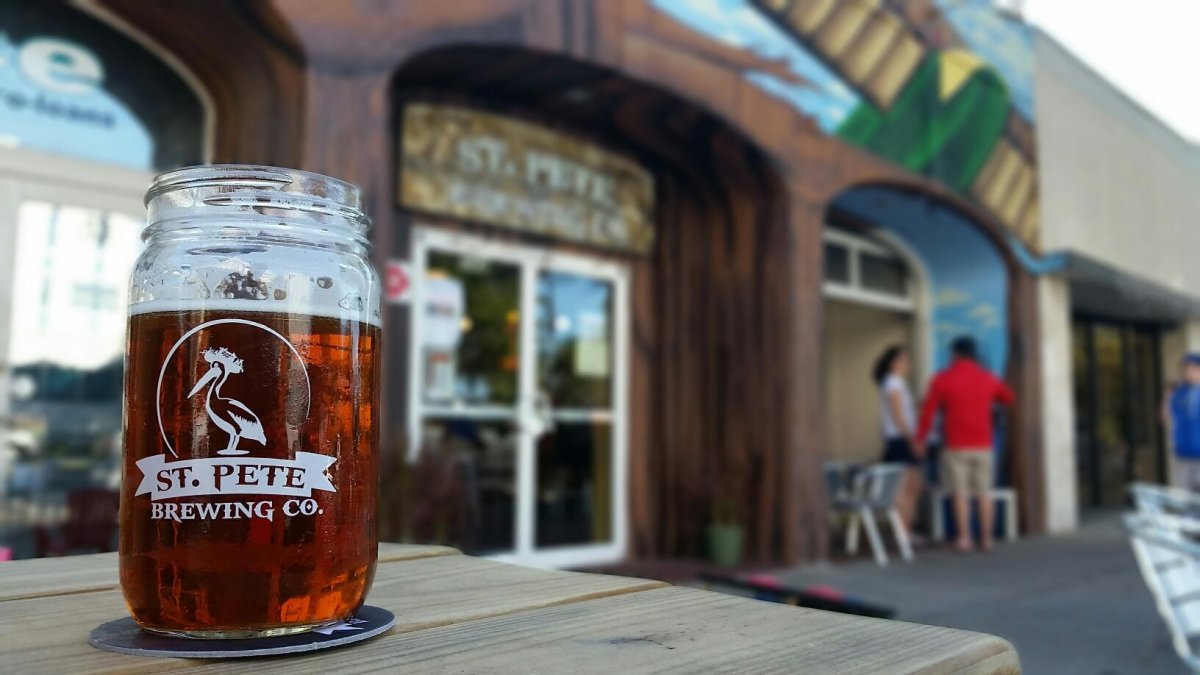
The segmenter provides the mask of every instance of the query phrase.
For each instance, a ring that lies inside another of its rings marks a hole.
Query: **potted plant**
[[[705,533],[708,557],[713,564],[721,566],[736,566],[741,562],[745,543],[744,516],[746,491],[745,478],[747,471],[745,454],[737,445],[724,446],[708,465],[708,488],[710,508],[710,518]]]
[[[738,504],[733,500],[721,497],[714,505],[711,519],[706,531],[706,541],[709,560],[714,564],[721,566],[737,566],[741,561],[744,538],[744,532],[738,514]]]

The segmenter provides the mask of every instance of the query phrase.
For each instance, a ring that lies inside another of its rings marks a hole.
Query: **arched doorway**
[[[435,440],[456,439],[451,448],[432,453],[457,464],[466,507],[454,522],[460,546],[508,559],[555,566],[612,563],[629,554],[703,556],[706,527],[722,517],[743,527],[751,556],[777,559],[799,533],[785,531],[785,467],[789,444],[783,398],[787,333],[778,326],[792,309],[788,296],[770,280],[785,278],[786,255],[787,227],[784,187],[770,158],[724,121],[676,94],[591,63],[524,49],[463,46],[436,50],[413,58],[395,75],[397,126],[404,127],[400,183],[423,167],[404,153],[414,109],[456,109],[457,129],[482,129],[497,171],[510,175],[528,170],[528,151],[586,164],[571,147],[589,146],[591,156],[616,155],[645,171],[653,182],[652,245],[634,251],[567,236],[554,225],[531,227],[479,208],[464,217],[447,207],[402,197],[398,249],[412,256],[419,278],[417,316],[431,315],[429,297],[443,293],[470,315],[460,325],[490,325],[502,348],[493,369],[515,383],[515,394],[482,406],[467,400],[475,389],[461,380],[466,345],[479,337],[446,340],[458,353],[429,365],[429,321],[418,317],[410,328],[411,358],[391,362],[404,383],[411,427],[409,456],[426,457]],[[585,323],[603,327],[603,339],[555,366],[602,376],[611,402],[584,409],[558,396],[539,355],[543,339],[535,313],[547,311],[546,332],[572,333]],[[532,204],[553,191],[539,179],[535,190],[492,175],[473,178],[509,190],[504,198]],[[512,323],[489,319],[480,296],[505,289]],[[587,289],[602,291],[610,308],[555,313],[543,299],[563,308],[587,305]],[[558,138],[557,149],[547,149],[545,138]],[[446,377],[445,364],[453,362],[458,370]]]
[[[881,447],[877,389],[870,372],[875,359],[892,345],[902,346],[913,356],[913,384],[927,380],[932,361],[929,334],[931,302],[927,273],[919,256],[897,236],[879,227],[866,228],[835,219],[826,224],[823,240],[825,266],[823,284],[824,305],[822,390],[826,404],[826,456],[832,460],[859,463],[878,462]]]
[[[1001,377],[1012,380],[1014,328],[1012,263],[985,227],[945,200],[918,190],[885,185],[869,185],[845,190],[831,204],[827,213],[825,285],[826,404],[831,457],[878,461],[880,453],[877,394],[867,378],[872,361],[887,343],[908,344],[916,360],[911,386],[919,399],[931,375],[949,361],[949,343],[959,335],[972,336],[979,344],[983,364]],[[1017,431],[1012,411],[1002,413],[996,441],[998,485],[1009,485],[1015,479],[1013,441]]]

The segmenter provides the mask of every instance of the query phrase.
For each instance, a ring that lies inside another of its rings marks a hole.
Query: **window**
[[[101,205],[84,195],[77,204],[50,198],[21,199],[6,206],[15,217],[14,248],[1,252],[12,261],[12,285],[0,289],[11,304],[11,314],[1,317],[0,366],[8,366],[7,386],[0,389],[0,438],[6,439],[8,456],[0,459],[0,511],[9,514],[0,541],[17,559],[72,551],[65,505],[80,499],[114,506],[111,520],[90,525],[115,536],[115,506],[121,473],[121,403],[128,281],[141,248],[142,219]],[[13,504],[30,504],[39,506],[18,511]],[[46,192],[40,186],[23,188]],[[68,201],[75,191],[65,190]]]
[[[880,255],[863,251],[859,255],[860,282],[863,288],[870,291],[901,297],[907,296],[907,282],[905,266],[902,261],[895,257]]]
[[[827,241],[824,244],[824,277],[826,281],[845,284],[850,284],[850,252],[848,248],[840,244]]]
[[[824,289],[826,296],[903,310],[912,310],[915,306],[908,268],[904,260],[885,243],[854,231],[827,224],[824,235]]]

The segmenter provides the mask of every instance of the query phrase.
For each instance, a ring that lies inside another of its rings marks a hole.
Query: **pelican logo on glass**
[[[327,472],[337,458],[300,449],[298,427],[308,419],[311,405],[311,384],[303,357],[286,337],[266,325],[243,319],[219,319],[191,328],[176,341],[162,363],[156,391],[157,420],[165,452],[135,462],[143,475],[135,494],[151,496],[151,519],[176,521],[257,518],[273,520],[278,510],[285,516],[311,516],[322,512],[313,491],[337,492]],[[251,494],[259,499],[229,500],[216,498]],[[281,444],[289,447],[273,447],[271,439],[289,439]]]

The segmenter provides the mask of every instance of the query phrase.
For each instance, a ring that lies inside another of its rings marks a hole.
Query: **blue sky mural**
[[[942,23],[930,22],[924,31],[913,25],[915,14],[888,3],[856,3],[764,2],[757,0],[649,0],[657,10],[700,34],[771,62],[744,72],[744,78],[811,118],[824,132],[967,196],[1016,236],[1015,240],[1030,252],[1040,252],[1040,239],[1033,95],[1033,51],[1031,27],[997,9],[990,0],[931,0]]]
[[[980,56],[999,73],[1007,86],[1014,108],[1028,121],[1033,121],[1033,74],[1034,64],[1032,34],[1030,27],[997,11],[990,0],[937,0],[936,5],[969,49]]]
[[[978,231],[977,227],[955,211],[937,202],[916,194],[883,187],[865,187],[848,191],[835,202],[835,207],[875,225],[903,240],[922,260],[929,274],[933,304],[933,331],[935,368],[942,368],[948,361],[949,343],[959,335],[971,335],[978,341],[984,361],[995,372],[1002,374],[1007,364],[1008,352],[1008,276],[1004,261],[993,243]]]
[[[653,6],[694,30],[731,46],[747,50],[767,60],[783,62],[796,77],[795,81],[787,81],[773,74],[760,71],[750,71],[745,77],[765,91],[786,101],[815,120],[824,131],[833,134],[862,98],[837,75],[770,20],[748,0],[652,0]]]

